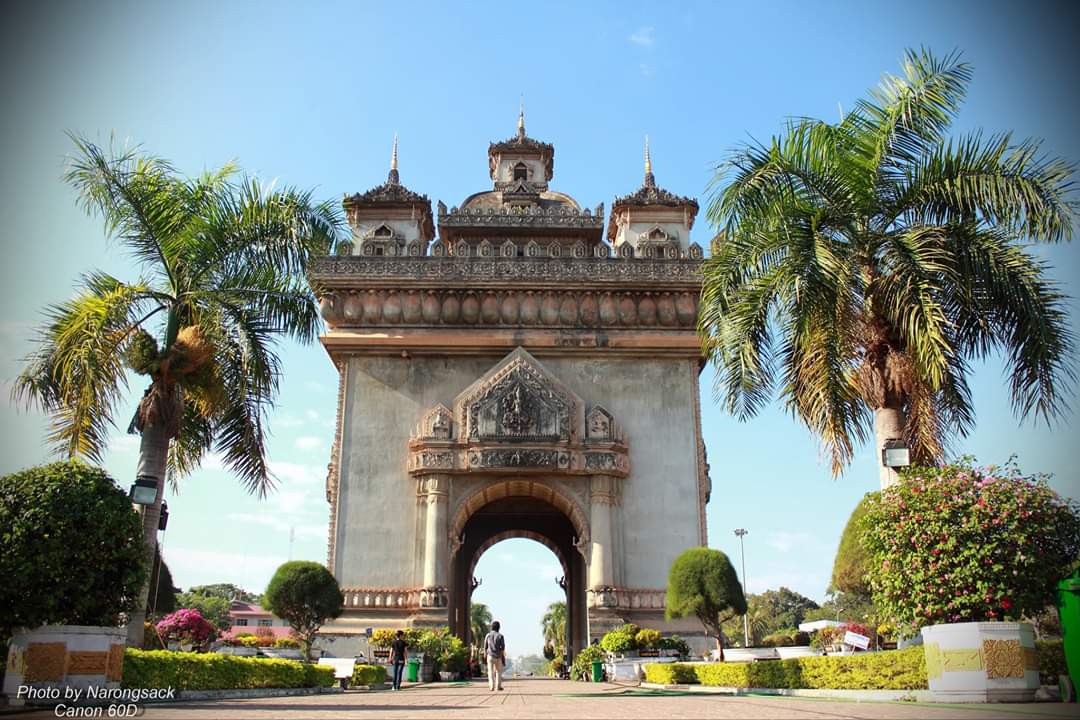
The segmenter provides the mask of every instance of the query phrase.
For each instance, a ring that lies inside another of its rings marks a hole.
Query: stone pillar
[[[423,561],[423,583],[421,595],[421,606],[430,607],[445,607],[448,563],[447,516],[449,475],[428,475],[418,478],[418,491],[425,514],[425,523]]]
[[[613,507],[617,501],[617,492],[616,479],[609,476],[593,476],[590,481],[590,529],[591,539],[588,577],[590,590],[614,586],[614,544]]]

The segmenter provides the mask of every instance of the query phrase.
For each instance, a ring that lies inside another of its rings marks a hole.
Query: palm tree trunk
[[[880,484],[882,490],[900,481],[895,469],[885,465],[883,461],[883,451],[887,441],[904,438],[904,431],[906,420],[904,412],[898,407],[880,407],[875,409],[875,432]]]
[[[136,476],[154,478],[157,483],[157,493],[153,504],[137,506],[143,525],[144,551],[145,562],[148,569],[152,567],[157,546],[157,535],[165,482],[167,457],[170,437],[165,428],[159,424],[146,426],[141,433],[140,454]],[[134,610],[129,617],[127,629],[127,646],[132,647],[142,647],[147,604],[150,590],[150,572],[148,571],[138,596]]]

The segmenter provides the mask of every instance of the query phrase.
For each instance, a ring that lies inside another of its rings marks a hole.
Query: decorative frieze
[[[327,291],[320,299],[322,317],[332,329],[368,326],[421,327],[434,326],[540,328],[663,329],[692,331],[696,325],[698,298],[697,293],[640,290],[619,292],[602,292],[571,290],[475,290],[430,288],[425,290],[394,290],[380,289]]]
[[[633,258],[633,248],[626,244],[631,257],[551,258],[546,254],[534,257],[485,259],[470,255],[466,263],[459,257],[436,256],[432,245],[432,256],[411,258],[406,257],[323,256],[312,259],[310,275],[316,284],[330,289],[360,285],[367,286],[396,281],[411,283],[427,281],[472,283],[497,281],[518,282],[582,283],[592,286],[602,283],[673,283],[701,286],[701,260],[690,257],[701,249],[695,243],[689,247],[687,259],[672,260]]]

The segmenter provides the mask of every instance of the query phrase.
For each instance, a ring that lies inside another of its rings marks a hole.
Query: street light
[[[910,463],[910,452],[906,443],[900,439],[893,438],[885,441],[882,451],[882,464],[887,467],[892,468],[907,467]]]
[[[747,529],[739,528],[733,532],[740,539],[740,549],[742,569],[742,579],[744,594],[746,591],[746,578],[745,565],[744,536],[749,533]],[[746,613],[743,614],[744,622],[744,647],[749,648],[748,617]]]
[[[129,493],[129,497],[132,503],[140,505],[151,505],[155,502],[157,493],[157,478],[147,475],[139,475],[135,482],[130,488]]]

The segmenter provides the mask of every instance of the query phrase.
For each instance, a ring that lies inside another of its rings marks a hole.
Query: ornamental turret
[[[353,254],[368,256],[418,256],[427,254],[428,245],[434,238],[435,234],[431,203],[426,196],[413,192],[400,183],[398,164],[398,141],[395,133],[387,182],[364,193],[344,197],[343,207],[352,230]]]
[[[449,208],[442,202],[438,203],[439,240],[430,251],[435,255],[494,257],[538,257],[543,256],[592,257],[602,243],[604,221],[602,203],[593,210],[584,209],[569,195],[550,189],[549,184],[553,176],[554,146],[530,137],[526,133],[524,111],[522,107],[518,114],[516,135],[506,140],[488,144],[488,163],[492,189],[472,194],[457,207]]]
[[[657,186],[653,172],[649,144],[646,136],[644,155],[644,183],[635,193],[614,199],[607,235],[617,253],[625,243],[633,248],[635,257],[654,254],[658,257],[672,256],[677,258],[691,249],[690,233],[699,208],[697,201],[692,198],[679,196]]]

